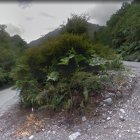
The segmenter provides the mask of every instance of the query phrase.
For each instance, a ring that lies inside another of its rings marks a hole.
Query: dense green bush
[[[12,37],[10,37],[10,36],[5,30],[6,26],[4,25],[0,25],[0,89],[3,86],[5,86],[13,83],[13,80],[11,76],[11,72],[15,66],[16,62],[16,61],[22,54],[22,53],[25,49],[27,45],[25,41],[24,41],[17,35],[16,35]]]
[[[25,65],[27,65],[31,71],[32,72],[32,76],[39,81],[41,80],[41,82],[44,81],[46,73],[59,69],[60,70],[64,68],[65,70],[65,66],[62,64],[63,62],[64,61],[70,61],[70,62],[70,64],[73,60],[70,55],[69,53],[73,50],[73,53],[81,54],[84,57],[82,58],[91,56],[90,55],[89,49],[91,45],[88,41],[83,39],[84,38],[76,35],[69,34],[68,34],[60,36],[56,39],[51,40],[46,42],[41,46],[39,47],[29,48],[26,53],[24,57],[22,58],[22,62],[20,63],[24,63],[25,61]],[[66,58],[63,60],[63,56],[65,56],[66,54]],[[68,67],[73,66],[75,65],[68,65]],[[69,60],[67,59],[71,59],[72,60]],[[70,54],[73,55],[75,54]],[[80,55],[79,56],[80,58]]]
[[[10,84],[11,84],[12,78],[10,78],[10,74],[9,73],[4,71],[5,70],[0,69],[0,87]]]
[[[76,35],[86,34],[84,33],[88,34],[88,21],[87,23],[88,19],[88,16],[84,14],[80,15],[78,15],[72,14],[70,18],[68,18],[66,25],[62,25],[62,32],[67,33],[78,34]]]
[[[105,46],[102,44],[94,44],[92,48],[95,52],[97,54],[101,57],[103,58],[112,60],[116,58],[117,56],[114,50],[108,47],[109,46]]]
[[[112,69],[113,64],[114,60],[113,60],[116,55],[113,51],[106,47],[101,45],[94,45],[90,42],[85,37],[81,35],[67,34],[63,34],[57,38],[44,42],[41,46],[27,49],[23,57],[19,61],[16,68],[13,72],[13,76],[17,82],[17,86],[21,91],[21,101],[27,106],[44,107],[48,107],[54,109],[61,108],[65,108],[67,109],[75,107],[85,106],[87,104],[89,96],[93,96],[100,92],[102,85],[98,74],[103,71],[107,70],[108,68]],[[111,54],[109,57],[109,53],[107,53],[107,49]],[[102,51],[106,51],[104,55]]]

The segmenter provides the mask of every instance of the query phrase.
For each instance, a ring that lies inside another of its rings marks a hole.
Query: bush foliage
[[[10,84],[14,81],[13,80],[11,76],[11,72],[14,67],[15,67],[16,61],[19,58],[26,47],[27,46],[26,42],[25,42],[17,35],[16,35],[12,37],[10,37],[10,35],[5,31],[6,27],[5,25],[0,25],[0,87]]]
[[[75,107],[81,107],[86,105],[90,96],[93,96],[100,92],[102,88],[102,84],[98,75],[99,73],[108,69],[114,69],[113,63],[117,63],[113,60],[118,56],[112,50],[100,44],[93,44],[83,35],[72,34],[68,33],[65,33],[60,36],[54,39],[49,39],[51,40],[45,42],[40,46],[27,49],[24,55],[17,65],[17,66],[13,73],[13,76],[17,82],[17,86],[21,91],[21,100],[26,106],[45,107],[43,106],[53,109],[63,108],[68,109]],[[122,67],[120,62],[117,68]],[[105,51],[105,53],[102,52]]]
[[[62,25],[62,32],[66,33],[70,33],[79,35],[84,34],[88,34],[88,22],[87,22],[89,18],[86,14],[83,14],[79,16],[79,15],[72,14],[70,19],[69,17],[66,24],[67,25]]]

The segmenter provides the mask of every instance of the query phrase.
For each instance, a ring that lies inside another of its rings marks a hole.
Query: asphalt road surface
[[[0,90],[0,116],[2,114],[10,108],[10,107],[18,102],[18,92],[17,91],[12,89],[13,88],[8,88],[6,89]]]

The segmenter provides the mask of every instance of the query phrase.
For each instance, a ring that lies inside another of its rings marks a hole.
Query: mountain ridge
[[[42,42],[50,38],[56,37],[60,35],[61,33],[62,28],[57,28],[52,31],[48,33],[42,37],[39,38],[28,43],[29,48],[30,47],[37,46],[41,44],[42,44]],[[93,38],[94,36],[94,32],[98,31],[101,27],[100,25],[91,23],[88,23],[88,31],[90,38]]]

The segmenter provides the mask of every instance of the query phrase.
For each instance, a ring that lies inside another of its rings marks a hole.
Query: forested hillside
[[[94,41],[97,42],[104,43],[102,44],[108,45],[112,48],[116,50],[117,52],[121,54],[124,59],[124,60],[139,61],[140,61],[140,4],[135,1],[131,3],[133,4],[123,3],[123,4],[120,10],[119,10],[114,14],[112,15],[110,19],[107,23],[107,26],[102,27],[99,31],[100,32],[96,32],[95,35]]]
[[[10,36],[5,30],[6,26],[4,25],[0,25],[0,87],[4,85],[10,84],[12,82],[11,73],[12,70],[15,66],[16,61],[21,55],[24,50],[27,46],[26,42],[21,39],[20,36],[16,35],[12,37],[10,37]]]

